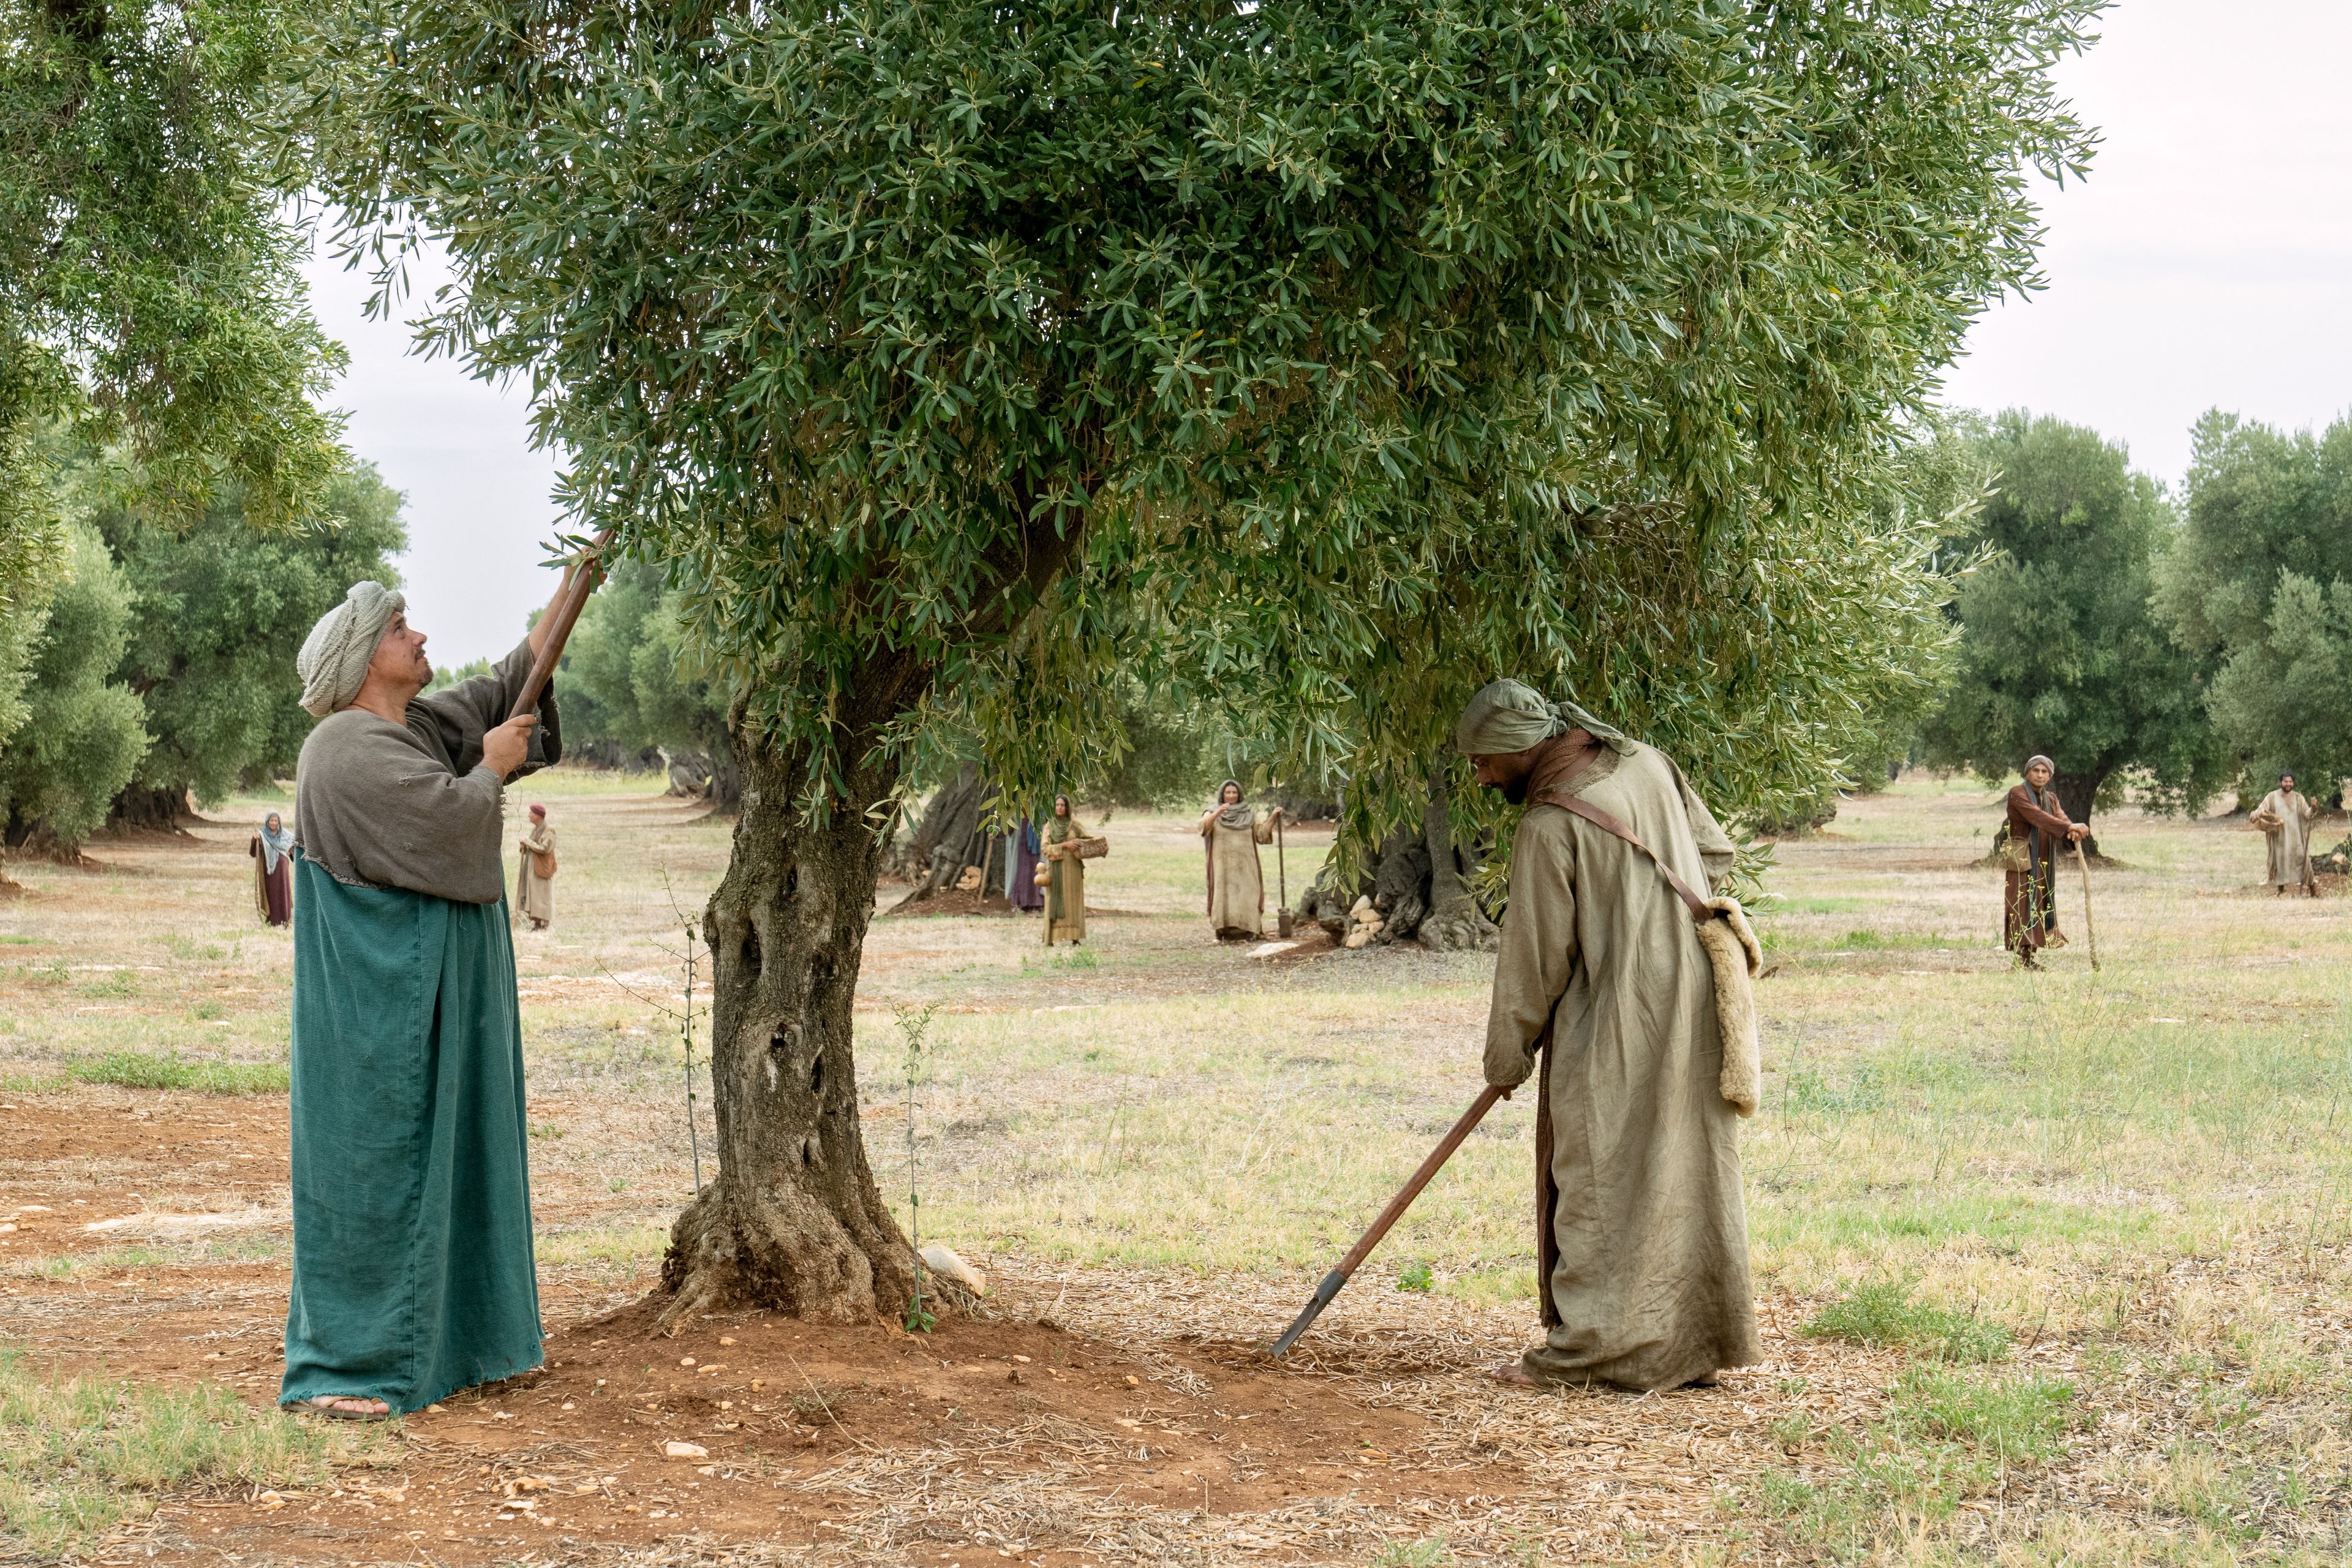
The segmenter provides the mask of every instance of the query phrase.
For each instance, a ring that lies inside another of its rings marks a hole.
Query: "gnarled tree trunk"
[[[186,785],[155,786],[133,781],[120,793],[110,805],[107,825],[110,827],[129,827],[173,831],[192,816]]]
[[[2052,786],[2070,819],[2086,826],[2090,823],[2096,794],[2112,769],[2101,767],[2092,772],[2058,772],[2053,773]],[[2087,835],[2082,843],[2085,858],[2095,860],[2101,858],[2095,836]],[[2065,858],[2072,858],[2070,850],[2065,852]]]
[[[676,1297],[663,1318],[667,1326],[729,1303],[753,1302],[808,1319],[855,1323],[898,1314],[912,1295],[912,1251],[878,1194],[862,1143],[852,1043],[852,1005],[883,847],[867,813],[890,794],[898,770],[876,744],[878,724],[843,733],[841,775],[846,785],[820,825],[800,819],[809,759],[804,749],[783,752],[739,728],[735,750],[744,790],[727,873],[708,905],[703,927],[713,962],[712,1073],[719,1174],[676,1221],[662,1278]]]
[[[1462,879],[1451,837],[1451,826],[1442,774],[1433,770],[1429,798],[1424,812],[1424,832],[1431,869],[1427,912],[1421,921],[1419,934],[1424,946],[1433,951],[1494,951],[1498,945],[1498,928],[1487,919]]]

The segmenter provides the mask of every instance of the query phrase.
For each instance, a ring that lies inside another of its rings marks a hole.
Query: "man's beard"
[[[1502,785],[1501,791],[1507,802],[1513,805],[1522,805],[1526,803],[1532,777],[1532,771]]]

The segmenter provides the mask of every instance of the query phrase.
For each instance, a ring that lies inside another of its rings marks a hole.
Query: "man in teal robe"
[[[515,1375],[541,1364],[542,1343],[530,1226],[522,1057],[503,873],[505,782],[561,758],[560,729],[551,685],[532,713],[508,722],[552,616],[490,672],[428,695],[425,637],[407,626],[403,596],[369,581],[319,623],[298,658],[306,708],[320,719],[299,758],[290,1119],[294,1262],[280,1404],[359,1420],[415,1411],[456,1390]]]

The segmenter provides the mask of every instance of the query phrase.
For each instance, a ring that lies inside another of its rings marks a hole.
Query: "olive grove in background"
[[[308,238],[284,205],[305,184],[305,171],[271,124],[299,8],[282,0],[0,0],[0,746],[24,717],[19,690],[41,647],[40,624],[68,565],[57,465],[71,450],[120,444],[135,460],[142,485],[135,503],[163,521],[199,518],[225,483],[237,486],[252,519],[273,527],[309,515],[343,462],[336,422],[318,404],[341,354],[309,317],[298,272]]]

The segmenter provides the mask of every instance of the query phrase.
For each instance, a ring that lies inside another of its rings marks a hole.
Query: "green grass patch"
[[[1836,1467],[1826,1478],[1810,1480],[1788,1471],[1767,1471],[1758,1481],[1763,1502],[1789,1532],[1836,1560],[1869,1558],[1892,1543],[1913,1540],[1921,1527],[1948,1521],[1965,1501],[1997,1491],[2011,1471],[2039,1469],[2060,1459],[2075,1418],[2073,1384],[2039,1376],[2011,1378],[1944,1367],[1914,1367],[1892,1388],[1885,1416],[1858,1435],[1832,1426],[1822,1434],[1790,1424],[1776,1424],[1776,1436],[1790,1447],[1821,1440]]]
[[[1821,1113],[1846,1116],[1878,1110],[1885,1105],[1886,1097],[1881,1075],[1871,1063],[1856,1063],[1843,1084],[1833,1082],[1818,1068],[1801,1066],[1787,1073],[1783,1109],[1787,1114]]]
[[[288,1092],[290,1076],[287,1065],[273,1063],[246,1063],[187,1060],[174,1051],[166,1053],[115,1052],[68,1060],[64,1068],[66,1077],[83,1082],[143,1089],[182,1089],[220,1095],[244,1095]]]
[[[1872,1348],[1898,1347],[1920,1350],[1947,1361],[1985,1363],[2006,1357],[2013,1342],[2007,1328],[1971,1312],[1961,1312],[1915,1299],[1908,1282],[1882,1282],[1859,1286],[1819,1311],[1803,1330],[1809,1336],[1841,1340]]]
[[[308,1487],[325,1482],[333,1466],[363,1459],[376,1438],[363,1428],[303,1423],[274,1412],[255,1411],[217,1383],[157,1387],[101,1378],[43,1376],[20,1352],[0,1352],[0,1541],[39,1560],[56,1560],[88,1546],[122,1521],[145,1517],[160,1491],[237,1486]]]
[[[541,1233],[535,1240],[536,1261],[543,1267],[591,1263],[630,1266],[660,1257],[668,1246],[669,1233],[664,1226],[638,1226],[592,1228],[562,1233]]]

